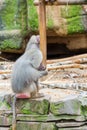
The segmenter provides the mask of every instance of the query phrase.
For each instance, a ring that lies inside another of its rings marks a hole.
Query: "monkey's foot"
[[[25,93],[18,93],[20,94],[16,94],[16,98],[26,99],[27,98],[31,98],[31,95],[28,93],[29,94]]]
[[[38,93],[35,95],[31,97],[34,98],[39,98],[44,97],[44,94],[42,93]]]

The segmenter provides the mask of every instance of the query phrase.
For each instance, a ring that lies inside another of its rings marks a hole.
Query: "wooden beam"
[[[40,38],[40,48],[43,54],[43,64],[46,65],[47,52],[47,48],[46,37],[46,13],[45,0],[40,0],[39,7],[39,24]]]
[[[72,5],[78,5],[87,4],[87,0],[55,0],[55,2],[49,2],[50,1],[52,0],[45,0],[45,5],[67,5],[65,4]],[[39,5],[39,1],[37,0],[35,0],[34,4],[37,5]],[[47,1],[48,1],[48,2],[47,2]]]

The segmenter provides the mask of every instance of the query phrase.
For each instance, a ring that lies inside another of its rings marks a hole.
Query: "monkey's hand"
[[[43,71],[40,71],[41,76],[40,77],[47,75],[48,75],[48,73],[47,69]]]
[[[39,71],[43,71],[46,70],[46,67],[41,63],[38,69]]]

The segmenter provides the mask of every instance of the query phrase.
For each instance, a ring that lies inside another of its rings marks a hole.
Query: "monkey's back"
[[[35,63],[34,62],[34,58],[36,58],[35,61],[37,58],[37,56],[35,55],[36,57],[30,57],[31,52],[30,51],[25,53],[15,62],[15,63],[13,68],[11,81],[12,85],[12,88],[13,92],[17,93],[21,93],[22,92],[28,88],[29,88],[29,86],[33,83],[31,82],[37,81],[40,76],[40,72],[35,68],[34,68],[33,64],[37,64]]]

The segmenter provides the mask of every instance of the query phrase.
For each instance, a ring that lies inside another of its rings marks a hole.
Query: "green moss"
[[[36,9],[36,8],[33,3],[35,1],[31,0],[28,0],[28,22],[29,30],[36,31],[38,28],[38,15]]]
[[[41,115],[31,114],[27,115],[23,114],[25,115],[21,114],[23,115],[17,117],[17,121],[18,120],[26,121],[24,120],[29,121],[47,121],[48,117],[48,115]]]
[[[53,20],[54,19],[48,18],[47,23],[47,25],[48,29],[52,29],[54,25]]]
[[[86,118],[87,116],[87,106],[83,106],[81,107],[82,111],[82,116],[83,114]]]
[[[87,98],[85,97],[81,98],[80,97],[81,105],[82,115],[86,117],[87,117]]]
[[[35,114],[31,112],[33,111],[30,111],[30,103],[28,102],[25,103],[27,104],[23,104],[21,110],[22,113],[25,114]]]
[[[16,29],[20,27],[20,25],[14,23],[16,22],[15,16],[17,8],[17,4],[16,6],[17,1],[15,0],[10,1],[12,0],[6,0],[5,2],[5,6],[1,11],[0,15],[2,19],[2,22],[4,26],[4,29],[8,30],[6,29],[10,30],[11,29]]]
[[[59,115],[59,110],[62,108],[64,108],[64,103],[62,102],[59,104],[55,103],[51,103],[50,107],[50,111],[55,115]]]
[[[61,8],[61,16],[65,18],[68,18],[76,16],[81,15],[81,11],[82,9],[81,5],[71,5],[73,6],[66,5],[68,6],[63,6],[65,7]]]
[[[81,21],[81,16],[76,16],[78,17],[72,17],[74,18],[67,19],[67,26],[68,34],[79,33],[85,32],[84,31],[84,27]]]
[[[4,30],[8,31],[6,34],[6,37],[5,34],[1,35],[0,38],[1,36],[0,43],[0,49],[2,50],[6,49],[4,50],[13,49],[20,49],[23,38],[26,35],[27,31],[27,26],[28,28],[27,21],[27,0],[5,0],[5,3],[3,3],[3,7],[0,12],[0,21],[2,25],[0,27],[1,32],[2,30],[6,31]],[[15,31],[14,33],[13,37],[10,33],[9,34],[9,30],[13,30],[14,31],[16,29],[20,29],[21,31],[21,36],[16,35]]]
[[[61,13],[62,17],[66,18],[67,22],[67,26],[68,34],[79,33],[85,32],[84,31],[84,27],[83,27],[81,19],[82,19],[81,13],[82,9],[81,5],[71,5],[73,6],[66,5],[68,6],[64,6],[61,10]]]
[[[47,123],[39,122],[18,122],[17,125],[17,130],[23,130],[21,129],[26,130],[58,130],[58,128],[56,127],[54,122]]]
[[[0,101],[0,109],[3,110],[10,110],[11,108],[9,104],[5,101],[1,102],[3,101]]]
[[[20,26],[24,34],[27,34],[25,32],[27,31],[28,25],[27,21],[28,17],[27,4],[27,0],[17,0],[17,8],[18,6],[16,15],[17,23],[21,25]]]
[[[21,44],[22,40],[22,38],[18,38],[16,37],[14,38],[6,39],[2,41],[0,41],[0,49],[20,49]]]
[[[20,100],[19,99],[18,106],[17,107],[20,112],[21,113],[26,114],[37,115],[38,114],[43,115],[48,113],[49,102],[48,101],[44,99],[43,101],[33,100],[26,100],[28,99],[22,101]]]
[[[5,7],[1,10],[0,14],[0,18],[2,23],[4,27],[3,26],[3,30],[7,30],[18,29],[22,29],[22,33],[26,34],[25,33],[27,29],[27,25],[28,27],[27,22],[27,1],[25,0],[6,0],[5,3]]]

